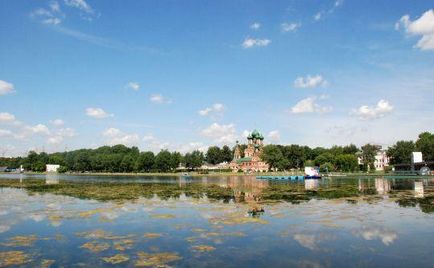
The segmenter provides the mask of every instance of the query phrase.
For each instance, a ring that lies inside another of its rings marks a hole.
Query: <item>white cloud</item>
[[[38,19],[41,23],[46,24],[57,25],[61,23],[64,16],[60,8],[59,2],[53,1],[49,3],[49,9],[41,8],[39,8],[35,10],[30,13],[30,17]]]
[[[312,75],[308,75],[305,77],[297,77],[294,82],[294,87],[299,88],[313,88],[321,86],[324,87],[328,85],[328,82],[320,75],[310,76]]]
[[[112,145],[122,144],[126,146],[136,146],[139,144],[140,140],[139,136],[137,134],[133,133],[132,134],[124,133],[120,130],[116,128],[109,128],[104,131],[103,131],[102,135],[108,138],[107,140],[107,144]]]
[[[343,5],[344,0],[336,0],[333,5],[332,7],[327,10],[321,10],[316,13],[313,17],[315,21],[318,21],[324,18],[325,18],[326,15],[330,15],[338,8]]]
[[[0,129],[0,137],[8,137],[13,136],[13,134],[10,130]]]
[[[259,22],[256,22],[250,25],[250,27],[251,29],[256,30],[260,29],[261,25]]]
[[[220,103],[216,103],[209,107],[208,107],[204,109],[199,111],[199,115],[204,116],[212,115],[212,114],[216,115],[220,115],[224,112],[225,108],[226,107],[222,104]]]
[[[49,6],[52,11],[55,12],[61,12],[59,3],[57,1],[54,1],[50,2]]]
[[[64,138],[61,136],[51,136],[53,137],[49,137],[47,140],[47,143],[52,144],[59,144],[63,142]]]
[[[84,0],[65,0],[65,4],[68,6],[76,8],[89,14],[93,14],[94,12],[91,6]]]
[[[165,104],[163,103],[170,104],[172,101],[171,100],[166,98],[160,94],[154,94],[150,96],[150,101],[154,103],[161,104]]]
[[[119,129],[115,128],[110,128],[106,129],[103,133],[102,132],[103,136],[110,137],[115,137],[121,134],[121,131]]]
[[[434,50],[434,8],[425,12],[417,19],[413,21],[410,20],[410,16],[406,15],[402,16],[400,20],[395,24],[395,28],[398,30],[402,27],[405,29],[406,33],[417,36],[421,36],[421,38],[414,47],[424,50]]]
[[[59,144],[63,142],[65,138],[67,138],[74,137],[76,134],[74,129],[72,128],[62,128],[60,129],[59,129],[50,134],[49,138],[47,140],[48,143],[53,144]]]
[[[133,89],[131,90],[138,91],[140,88],[140,84],[136,82],[129,82],[126,86],[126,88]]]
[[[14,115],[6,112],[1,112],[0,115],[0,122],[8,122],[6,123],[14,122],[16,118],[15,117]]]
[[[366,120],[371,120],[380,118],[392,112],[394,108],[388,101],[382,99],[374,106],[373,107],[365,105],[362,106],[352,112],[355,115],[359,117],[359,119]]]
[[[384,245],[388,246],[392,244],[398,237],[397,233],[393,231],[380,226],[375,226],[373,227],[362,227],[362,229],[358,230],[354,230],[353,232],[355,235],[363,237],[366,240],[374,240],[378,239],[381,240]]]
[[[35,134],[40,134],[49,135],[50,133],[50,132],[47,126],[43,124],[38,124],[34,126],[26,126],[25,129],[30,131],[31,132]]]
[[[106,112],[101,108],[95,108],[89,107],[91,108],[87,108],[86,111],[87,116],[98,119],[103,119],[108,117],[112,117],[113,115],[114,114],[109,114]]]
[[[267,136],[271,142],[280,142],[281,135],[280,134],[279,130],[274,130],[270,132],[269,132]]]
[[[145,148],[146,148],[155,152],[159,152],[161,150],[167,149],[170,147],[170,143],[168,142],[161,141],[153,136],[152,134],[148,134],[143,137],[143,141],[145,142]]]
[[[0,80],[0,95],[4,95],[9,94],[14,92],[14,85],[11,83],[7,82],[3,80]]]
[[[51,120],[50,123],[55,126],[60,127],[58,126],[62,126],[64,125],[64,121],[61,119],[53,119],[55,120]]]
[[[242,44],[242,47],[245,48],[262,47],[268,46],[271,42],[271,40],[267,39],[260,39],[246,38]]]
[[[301,27],[301,23],[282,23],[281,26],[282,31],[285,32],[294,32],[299,28]]]
[[[184,144],[183,144],[177,147],[176,150],[177,151],[184,154],[188,152],[192,152],[193,151],[198,150],[202,152],[206,152],[208,148],[209,147],[205,145],[201,142],[192,142]]]
[[[314,96],[313,97],[309,97],[301,100],[294,105],[291,109],[291,112],[295,114],[308,113],[326,113],[331,111],[333,109],[329,106],[322,106],[317,103],[318,98]]]
[[[57,129],[56,134],[64,137],[74,137],[76,135],[75,130],[76,129],[70,128],[62,128],[58,130]]]
[[[213,124],[206,128],[201,131],[201,135],[206,137],[211,138],[216,142],[220,144],[229,144],[233,143],[237,140],[238,136],[236,134],[235,125],[233,124],[221,125],[217,123],[213,123]]]

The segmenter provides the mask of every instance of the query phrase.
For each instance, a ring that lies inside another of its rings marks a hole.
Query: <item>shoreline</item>
[[[169,173],[97,173],[93,172],[85,173],[60,173],[38,172],[10,173],[6,172],[0,172],[0,174],[12,174],[35,175],[55,175],[78,176],[102,176],[100,177],[109,176],[125,176],[132,177],[136,176],[151,177],[177,177],[184,176],[184,173],[183,172]],[[284,172],[267,172],[247,174],[242,173],[226,172],[218,172],[205,174],[194,172],[190,172],[185,176],[192,177],[218,177],[222,176],[239,177],[264,176],[297,176],[304,175],[303,172],[286,173]],[[433,178],[433,175],[429,176],[409,175],[379,172],[377,173],[331,173],[322,177],[330,177],[334,178],[345,177],[376,177],[380,176],[403,177],[420,177]]]

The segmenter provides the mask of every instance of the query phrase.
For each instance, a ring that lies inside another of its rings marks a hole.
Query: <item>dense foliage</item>
[[[82,149],[66,152],[48,154],[44,152],[38,153],[30,151],[27,157],[5,158],[0,158],[0,166],[5,166],[11,168],[17,168],[21,165],[27,170],[39,172],[45,171],[46,164],[61,164],[61,171],[84,172],[173,172],[181,165],[190,170],[199,168],[206,162],[212,165],[231,161],[233,157],[233,150],[227,146],[220,147],[216,146],[209,147],[206,154],[199,151],[194,151],[183,155],[178,152],[171,152],[163,150],[156,154],[150,151],[140,152],[137,147],[127,147],[123,145],[103,146],[96,149]],[[334,146],[330,148],[314,147],[294,145],[266,145],[263,149],[262,159],[267,162],[272,170],[281,170],[300,169],[306,166],[319,166],[322,171],[335,171],[352,172],[360,170],[366,171],[374,169],[375,156],[380,148],[376,145],[367,144],[359,148],[352,144],[345,146]],[[409,163],[412,151],[421,151],[425,161],[434,161],[434,134],[425,132],[420,134],[417,141],[399,141],[387,149],[387,154],[391,159],[391,164]],[[240,145],[242,155],[246,145]],[[361,160],[361,166],[358,160],[359,156]]]

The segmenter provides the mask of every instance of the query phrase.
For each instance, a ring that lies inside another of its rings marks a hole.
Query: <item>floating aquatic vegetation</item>
[[[101,258],[107,263],[114,264],[119,264],[130,260],[129,256],[122,254],[117,254],[111,257],[105,257]]]
[[[123,239],[119,241],[114,241],[113,245],[114,249],[121,251],[123,251],[127,249],[131,249],[136,241],[129,239]]]
[[[84,218],[88,218],[94,215],[102,212],[106,210],[99,208],[97,209],[96,209],[85,211],[79,213],[79,217]]]
[[[191,246],[192,250],[202,252],[207,252],[214,251],[216,248],[212,246],[206,245],[198,245],[196,246]]]
[[[110,244],[106,243],[101,243],[93,241],[94,242],[88,242],[82,245],[80,248],[84,248],[90,250],[91,252],[98,253],[106,250],[110,248]]]
[[[38,239],[36,235],[31,235],[29,236],[18,236],[12,237],[7,240],[9,242],[2,243],[3,246],[12,247],[27,247],[32,246],[37,239]]]
[[[247,224],[268,224],[268,221],[265,220],[260,218],[242,216],[240,215],[231,215],[233,216],[218,218],[214,218],[210,219],[210,223],[213,224],[236,225]]]
[[[198,228],[193,228],[192,231],[195,232],[201,233],[202,232],[206,232],[207,230],[206,229]]]
[[[79,232],[75,233],[77,236],[86,238],[87,239],[101,239],[108,236],[111,236],[111,233],[105,231],[100,229],[98,229],[96,230],[91,231]]]
[[[138,259],[135,264],[136,267],[164,267],[169,263],[177,261],[182,259],[183,258],[176,253],[167,252],[159,253],[153,253],[139,252],[138,254],[137,252]]]
[[[75,233],[76,236],[83,237],[87,239],[96,239],[115,240],[119,240],[131,238],[135,236],[134,234],[124,235],[113,235],[112,233],[99,229],[95,230],[82,232],[79,232]]]
[[[55,260],[45,259],[43,260],[42,261],[40,267],[43,268],[48,268],[53,264],[55,263]]]
[[[31,260],[28,254],[26,254],[22,251],[7,251],[5,252],[0,252],[0,267],[5,267],[15,265],[22,265],[30,262]]]
[[[158,238],[163,236],[163,234],[159,233],[146,233],[142,236],[145,238],[149,239],[153,239]]]
[[[171,214],[153,214],[152,213],[151,218],[158,219],[171,219],[175,218],[175,216]]]
[[[200,238],[201,237],[187,237],[185,240],[190,243],[194,243],[198,241]]]

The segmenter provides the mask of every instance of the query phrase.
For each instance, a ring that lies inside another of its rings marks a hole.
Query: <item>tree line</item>
[[[105,146],[94,149],[82,149],[66,152],[60,152],[49,154],[44,152],[38,153],[31,150],[26,157],[0,158],[0,166],[6,166],[10,168],[17,168],[22,164],[24,169],[37,172],[45,171],[46,164],[59,164],[62,172],[70,171],[75,172],[108,172],[112,173],[131,172],[174,172],[180,165],[189,170],[198,169],[205,163],[216,165],[224,162],[229,163],[233,158],[233,149],[226,145],[222,147],[214,146],[209,147],[206,153],[195,151],[184,154],[163,150],[156,154],[150,151],[141,151],[136,147],[129,147],[121,145]],[[306,166],[319,166],[322,171],[338,171],[349,172],[374,170],[375,156],[380,149],[378,145],[367,144],[359,148],[353,144],[345,146],[334,146],[330,148],[317,147],[313,148],[297,145],[275,145],[271,144],[264,146],[261,158],[270,165],[271,170],[281,170],[300,169]],[[425,132],[420,134],[417,141],[399,141],[387,149],[387,154],[390,158],[391,164],[410,163],[412,151],[422,151],[425,161],[434,161],[434,134]],[[240,147],[242,156],[244,156],[244,151],[247,146],[243,143]]]

